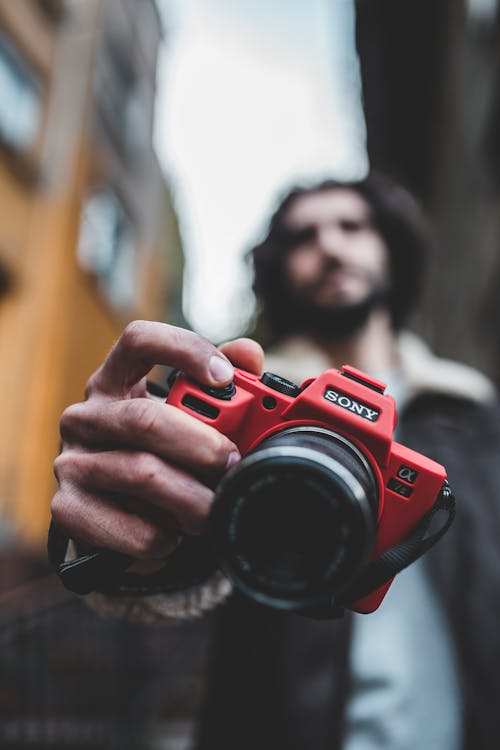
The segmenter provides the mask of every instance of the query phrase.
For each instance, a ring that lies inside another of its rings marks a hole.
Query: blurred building
[[[100,618],[63,588],[44,555],[49,503],[54,487],[51,465],[59,447],[58,422],[63,407],[82,398],[84,385],[128,320],[138,317],[181,322],[179,305],[183,257],[172,199],[153,152],[152,139],[157,59],[164,40],[154,0],[0,0],[0,354],[2,365],[0,379],[0,746],[6,750],[41,747],[57,750],[129,750],[176,746],[192,730],[187,721],[200,694],[199,666],[208,640],[201,623],[181,629],[167,624],[158,628]]]
[[[153,150],[153,127],[157,59],[163,39],[160,20],[154,0],[18,0],[13,2],[0,1],[0,261],[0,423],[0,511],[3,527],[38,543],[45,539],[49,503],[54,487],[51,464],[58,451],[58,418],[65,405],[82,399],[84,384],[127,322],[133,318],[177,319],[182,257],[177,223],[170,194]]]
[[[500,303],[497,289],[500,279],[500,7],[498,0],[357,0],[357,44],[360,57],[370,163],[397,176],[417,194],[428,210],[436,226],[437,242],[422,314],[416,324],[440,353],[479,365],[500,383]]]

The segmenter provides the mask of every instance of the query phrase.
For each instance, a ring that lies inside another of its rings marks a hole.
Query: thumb
[[[219,350],[236,366],[258,375],[262,373],[264,362],[264,353],[262,348],[258,343],[251,339],[247,338],[240,338],[220,345]]]

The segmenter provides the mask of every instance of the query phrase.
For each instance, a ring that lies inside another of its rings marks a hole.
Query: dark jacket
[[[464,736],[467,750],[498,750],[500,746],[500,455],[500,408],[491,383],[470,368],[434,357],[421,342],[410,336],[399,339],[401,368],[411,397],[399,420],[398,441],[445,465],[457,502],[456,520],[446,536],[424,559],[447,618],[449,636],[454,642],[464,705]],[[147,620],[198,615],[225,599],[206,619],[207,628],[213,627],[213,646],[198,729],[197,750],[330,750],[341,747],[344,728],[344,710],[349,694],[349,653],[353,618],[348,614],[340,620],[319,621],[266,609],[235,594],[226,599],[231,588],[224,578],[218,575],[201,588],[192,588],[175,595],[156,595],[139,599],[92,595],[94,605],[104,612]],[[299,382],[326,369],[332,364],[306,339],[292,339],[266,359],[266,368]]]
[[[447,536],[425,557],[429,572],[444,605],[450,636],[455,644],[465,708],[464,723],[466,747],[471,750],[498,750],[500,743],[500,455],[500,409],[497,404],[473,402],[465,398],[428,394],[414,398],[400,418],[399,441],[445,465],[457,500],[457,517]],[[348,615],[338,621],[317,621],[269,610],[234,596],[217,610],[214,648],[199,733],[198,750],[246,749],[332,750],[341,746],[344,708],[349,689],[348,661],[352,618]]]

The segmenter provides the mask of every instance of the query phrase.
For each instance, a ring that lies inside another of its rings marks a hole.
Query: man
[[[500,424],[493,386],[480,374],[467,367],[434,358],[422,343],[400,331],[415,301],[429,237],[417,206],[404,190],[376,174],[351,185],[328,182],[290,192],[272,218],[266,240],[253,250],[256,293],[262,303],[271,345],[265,367],[298,382],[331,367],[349,363],[384,380],[400,405],[399,441],[446,465],[460,507],[454,527],[433,553],[398,576],[379,611],[369,616],[347,616],[337,621],[317,621],[260,607],[236,594],[228,598],[229,584],[220,574],[178,593],[137,598],[93,596],[95,605],[105,611],[151,619],[196,614],[226,599],[215,611],[215,640],[197,748],[212,748],[417,749],[497,748],[500,741],[500,724],[496,716],[496,697],[500,684],[500,624],[498,596],[500,589],[500,508],[496,497],[499,474]],[[206,385],[224,385],[232,379],[232,363],[258,373],[263,368],[263,353],[256,343],[244,338],[217,349],[194,334],[157,323],[137,322],[128,327],[100,369],[89,381],[86,402],[70,407],[60,420],[64,447],[55,465],[60,487],[53,501],[53,518],[80,546],[103,547],[133,555],[146,573],[173,550],[182,534],[202,534],[217,481],[239,458],[238,449],[226,437],[179,410],[156,401],[147,391],[145,376],[155,363],[179,368]]]

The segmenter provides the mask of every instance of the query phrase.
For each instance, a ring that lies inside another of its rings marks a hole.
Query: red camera
[[[446,470],[440,465],[392,440],[397,418],[394,400],[384,393],[385,384],[347,365],[340,370],[331,369],[299,386],[268,372],[261,377],[236,368],[234,382],[221,389],[205,387],[179,373],[166,400],[219,430],[236,443],[243,457],[225,476],[217,488],[208,527],[222,569],[242,592],[268,606],[308,613],[332,609],[335,603],[366,614],[378,608],[392,580],[375,575],[369,592],[359,582],[368,568],[407,540],[428,516],[446,485]],[[420,556],[413,551],[410,561]]]

